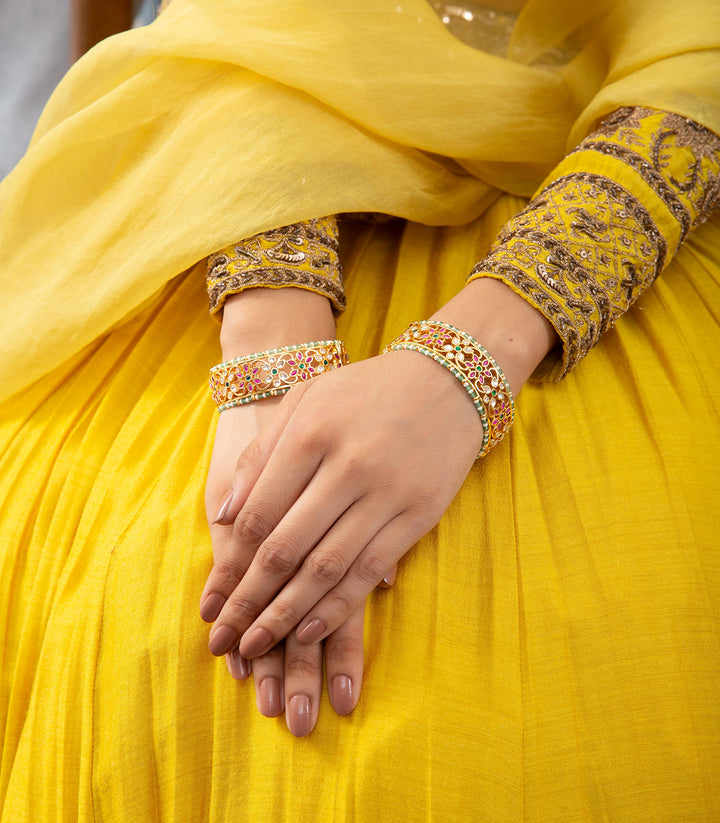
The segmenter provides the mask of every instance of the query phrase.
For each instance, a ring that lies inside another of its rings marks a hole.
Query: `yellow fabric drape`
[[[149,299],[171,276],[238,238],[311,217],[345,211],[383,211],[428,224],[461,224],[479,215],[494,196],[492,186],[528,196],[572,144],[585,135],[598,118],[622,104],[641,104],[690,116],[720,132],[720,8],[710,0],[594,4],[592,16],[582,4],[531,1],[521,13],[509,60],[482,54],[453,39],[424,0],[355,2],[351,0],[254,0],[239,7],[221,0],[176,0],[154,25],[105,40],[71,70],[45,110],[28,155],[0,186],[0,263],[4,277],[22,284],[0,308],[4,336],[0,356],[0,396],[7,396],[50,370]],[[519,64],[576,28],[587,45],[571,64],[556,72]],[[23,365],[11,354],[23,345]]]
[[[27,156],[0,188],[0,582],[0,730],[0,822],[252,821],[291,823],[478,823],[596,823],[715,823],[720,817],[720,564],[716,531],[720,516],[720,224],[714,218],[692,235],[660,279],[562,384],[524,388],[511,435],[473,469],[442,522],[405,557],[394,589],[371,596],[366,619],[366,673],[360,704],[350,718],[337,718],[324,697],[317,729],[304,741],[257,714],[251,683],[237,684],[207,651],[207,628],[197,616],[198,599],[212,559],[201,495],[217,417],[207,392],[207,368],[219,359],[217,327],[208,314],[200,259],[242,235],[336,211],[379,210],[408,217],[411,222],[342,228],[348,307],[337,328],[353,360],[371,356],[412,321],[427,316],[462,287],[466,274],[557,161],[606,113],[622,104],[673,110],[720,131],[717,3],[640,0],[599,4],[530,0],[519,19],[507,60],[485,56],[453,40],[421,0],[246,0],[175,0],[156,24],[103,42],[73,69],[50,102]],[[570,64],[553,71],[526,65],[570,33],[586,45]]]

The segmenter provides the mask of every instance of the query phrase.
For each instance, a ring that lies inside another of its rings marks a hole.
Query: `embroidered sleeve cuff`
[[[207,258],[207,284],[211,314],[219,316],[226,298],[249,288],[263,287],[268,288],[296,287],[306,289],[325,296],[331,301],[335,310],[339,313],[346,307],[338,251],[338,235],[337,222],[335,216],[327,216],[264,232],[225,248]]]
[[[692,228],[705,220],[720,203],[720,137],[696,123],[674,114],[643,108],[619,109],[562,162],[524,210],[506,225],[487,257],[474,267],[468,279],[487,276],[500,279],[531,303],[554,325],[562,343],[561,357],[553,351],[534,374],[535,379],[559,380],[575,365],[657,277]]]

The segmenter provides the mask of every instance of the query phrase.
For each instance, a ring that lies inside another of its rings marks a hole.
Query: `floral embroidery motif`
[[[487,257],[473,268],[468,280],[487,275],[504,281],[536,307],[553,324],[563,344],[563,360],[557,380],[570,370],[658,276],[669,258],[666,238],[662,235],[650,211],[625,188],[604,175],[573,171],[565,172],[561,162],[557,178],[545,188],[505,227]],[[640,108],[618,110],[572,153],[590,150],[620,160],[656,192],[680,227],[681,239],[720,205],[720,138],[701,126],[677,115]]]
[[[630,165],[658,193],[681,226],[681,242],[690,230],[705,221],[712,211],[720,206],[720,137],[697,123],[680,115],[643,108],[625,108],[617,111],[601,124],[600,128],[578,146],[575,152],[589,150],[615,157]]]
[[[207,261],[207,283],[211,313],[216,314],[221,310],[227,296],[255,287],[282,287],[293,286],[310,290],[328,297],[337,311],[341,311],[346,307],[338,252],[338,234],[336,218],[327,216],[264,232],[230,246],[210,256]]]

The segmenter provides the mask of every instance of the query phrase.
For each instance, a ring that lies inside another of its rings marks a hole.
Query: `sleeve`
[[[619,109],[560,163],[525,209],[505,226],[485,259],[476,264],[467,280],[490,276],[503,281],[544,315],[554,327],[563,345],[549,354],[532,377],[541,380],[559,380],[572,369],[663,270],[693,228],[704,221],[720,203],[720,137],[695,122],[675,114],[640,107]]]
[[[346,307],[338,249],[338,228],[335,216],[326,216],[267,231],[233,244],[207,257],[207,285],[211,314],[219,318],[226,298],[250,288],[272,288],[295,287],[309,290],[327,297],[331,302],[335,311],[339,314]]]

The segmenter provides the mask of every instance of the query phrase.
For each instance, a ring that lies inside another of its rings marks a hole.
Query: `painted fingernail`
[[[309,645],[319,639],[325,631],[326,629],[324,622],[319,619],[315,618],[306,625],[298,629],[296,633],[297,640],[303,645]]]
[[[307,735],[311,730],[311,706],[309,697],[305,695],[296,695],[291,698],[286,715],[287,725],[292,734],[297,737],[302,737]]]
[[[225,597],[219,593],[215,592],[207,596],[200,607],[200,617],[206,622],[210,623],[216,620],[226,601]]]
[[[331,685],[331,702],[337,714],[342,715],[347,715],[353,710],[354,704],[352,682],[346,675],[339,675],[333,678]]]
[[[261,627],[257,627],[244,634],[241,643],[242,649],[242,653],[245,657],[250,658],[257,656],[269,648],[273,642],[272,636],[268,630]]]
[[[213,524],[217,524],[221,522],[227,513],[232,501],[234,493],[232,489],[231,489],[223,501],[214,518],[212,522]]]
[[[212,633],[210,637],[208,646],[212,655],[219,656],[227,653],[237,645],[239,637],[237,631],[229,625],[223,625],[216,628]]]
[[[396,579],[397,573],[397,566],[385,575],[382,582],[385,587],[392,587]]]
[[[280,682],[274,677],[266,677],[261,682],[259,688],[259,695],[260,709],[262,714],[267,717],[276,717],[282,713]]]
[[[228,669],[233,677],[238,680],[243,680],[250,676],[252,671],[251,662],[247,660],[240,654],[239,649],[236,648],[226,654],[225,658]]]

